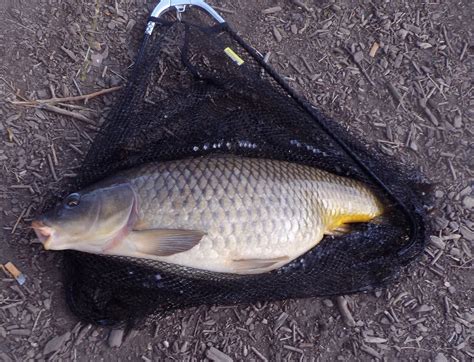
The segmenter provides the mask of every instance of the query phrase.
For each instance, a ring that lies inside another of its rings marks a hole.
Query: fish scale
[[[133,187],[138,195],[140,230],[157,229],[178,229],[197,230],[206,233],[197,245],[189,250],[169,256],[153,256],[158,260],[204,269],[225,272],[235,272],[235,261],[256,259],[269,260],[284,257],[288,259],[271,265],[273,270],[307,251],[318,243],[331,226],[338,225],[338,218],[342,217],[350,222],[351,214],[369,220],[381,213],[381,208],[372,192],[362,183],[331,174],[315,168],[281,161],[244,158],[232,156],[218,156],[147,164],[121,174]]]

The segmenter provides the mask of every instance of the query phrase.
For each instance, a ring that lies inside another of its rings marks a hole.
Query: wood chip
[[[435,247],[439,249],[444,250],[446,246],[446,243],[440,238],[436,236],[430,236],[431,244],[435,246]]]
[[[377,42],[374,42],[370,50],[369,55],[370,57],[374,58],[380,46]]]
[[[363,344],[364,345],[361,345],[360,349],[365,352],[374,357],[380,359],[382,358],[382,354],[381,354],[371,347],[368,346]]]
[[[287,319],[289,315],[287,313],[283,312],[282,312],[276,321],[275,324],[274,330],[276,331],[281,327],[282,327],[285,322]]]
[[[79,61],[78,60],[77,56],[70,50],[64,47],[65,46],[60,46],[61,50],[63,50],[69,57],[70,58],[75,62]]]
[[[372,336],[366,336],[364,339],[365,342],[368,343],[378,344],[382,343],[386,343],[388,340],[384,338]]]
[[[388,82],[387,81],[386,85],[389,91],[392,96],[396,101],[399,104],[403,103],[402,102],[402,97],[398,91],[394,86],[392,83]]]
[[[9,331],[10,334],[20,336],[30,336],[31,334],[31,330],[27,329],[13,329]]]
[[[304,354],[304,351],[302,349],[298,348],[288,345],[284,345],[283,348],[287,349],[287,350],[295,352],[300,354]]]
[[[279,6],[274,6],[276,7],[272,7],[262,10],[262,13],[266,15],[276,13],[282,10],[283,9]]]
[[[281,42],[282,40],[282,36],[279,30],[274,26],[272,31],[275,38],[277,42]]]
[[[424,313],[431,312],[434,308],[425,304],[424,304],[415,309],[416,314],[417,313]]]
[[[210,347],[206,352],[206,357],[213,361],[218,362],[232,362],[233,360],[231,357],[219,350],[214,347]]]
[[[43,355],[46,356],[57,351],[61,349],[65,343],[65,342],[69,340],[71,335],[69,331],[64,334],[59,336],[57,336],[49,340],[45,346],[43,350]]]
[[[435,126],[439,126],[439,122],[435,116],[427,106],[427,99],[425,98],[420,98],[419,103],[420,106],[429,119]]]

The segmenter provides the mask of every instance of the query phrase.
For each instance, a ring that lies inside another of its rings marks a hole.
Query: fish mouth
[[[38,238],[43,245],[46,250],[48,250],[52,241],[54,230],[50,227],[46,225],[41,221],[36,220],[32,222],[32,227],[34,230]]]

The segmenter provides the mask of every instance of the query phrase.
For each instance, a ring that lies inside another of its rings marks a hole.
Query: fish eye
[[[68,208],[72,208],[78,206],[80,203],[80,196],[78,193],[75,193],[71,194],[66,198],[65,203]]]

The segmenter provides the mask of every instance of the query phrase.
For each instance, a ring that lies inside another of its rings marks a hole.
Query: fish
[[[284,161],[228,155],[218,155],[144,164],[117,173],[93,185],[71,194],[54,208],[35,219],[31,225],[46,250],[75,250],[90,253],[148,259],[214,272],[238,274],[257,274],[272,271],[292,261],[317,245],[326,236],[350,232],[350,223],[373,222],[384,213],[384,206],[368,184],[310,166]]]

